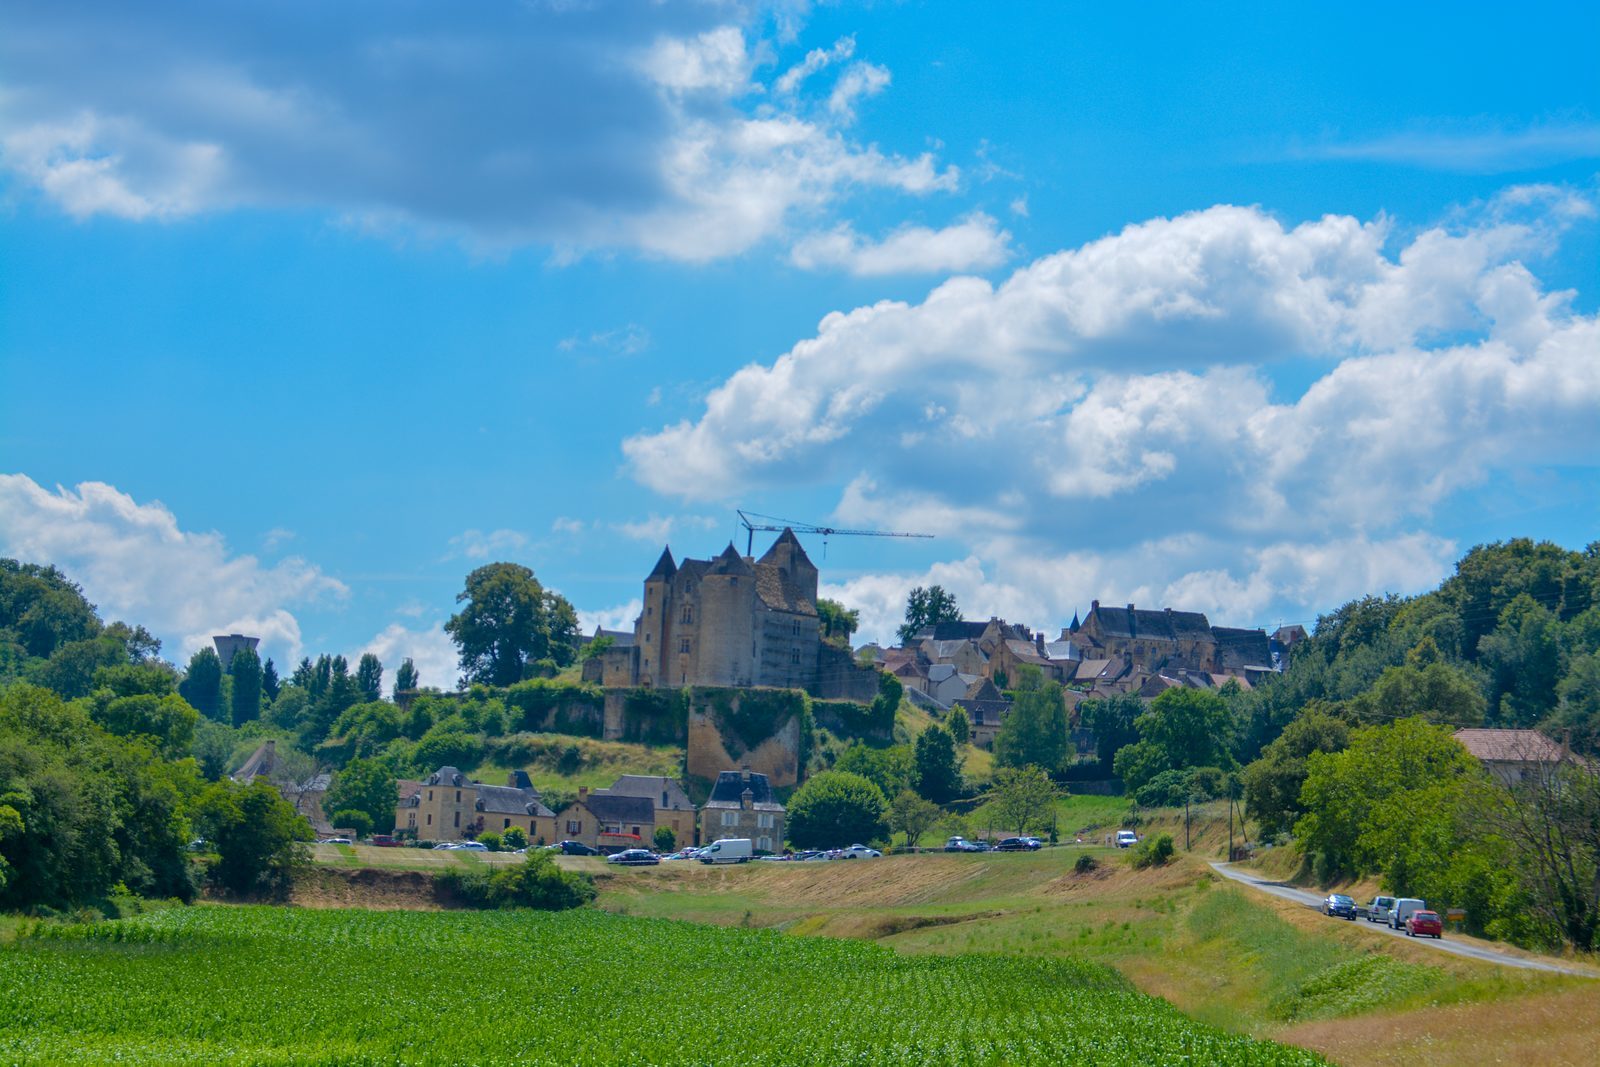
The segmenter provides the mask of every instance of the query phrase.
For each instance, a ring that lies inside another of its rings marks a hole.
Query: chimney
[[[1042,632],[1035,634],[1035,642],[1036,648],[1040,656],[1044,656],[1045,652],[1045,640]]]
[[[1099,605],[1099,601],[1096,599],[1092,600],[1091,611],[1098,611]]]
[[[581,803],[586,802],[589,792],[589,787],[585,786],[580,786],[578,790],[578,802]]]

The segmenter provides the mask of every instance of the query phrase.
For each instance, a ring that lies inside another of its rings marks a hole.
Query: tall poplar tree
[[[211,647],[203,647],[192,655],[184,680],[179,685],[179,692],[188,703],[208,719],[216,720],[220,718],[222,698],[222,665],[216,652]]]

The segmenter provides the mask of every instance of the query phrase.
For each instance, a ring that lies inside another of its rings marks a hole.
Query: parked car
[[[580,842],[572,840],[564,840],[557,845],[563,855],[588,856],[600,855],[599,850]]]
[[[747,862],[753,858],[753,849],[751,839],[722,839],[702,848],[697,858],[704,864],[723,864]]]
[[[661,857],[647,849],[637,848],[622,851],[607,857],[606,863],[622,865],[655,865],[661,863]]]
[[[1405,929],[1407,936],[1432,936],[1437,939],[1442,939],[1442,922],[1438,913],[1428,910],[1417,910],[1412,912],[1405,921]]]
[[[382,847],[399,847],[401,842],[392,835],[381,834],[371,836],[370,842],[373,846]]]
[[[795,861],[818,861],[825,860],[829,858],[827,853],[819,850],[808,850],[797,852],[793,857]]]
[[[1026,851],[1037,850],[1042,846],[1035,840],[1023,837],[1009,837],[1001,840],[994,848],[998,851]]]
[[[1397,898],[1390,913],[1390,924],[1393,929],[1400,930],[1405,929],[1405,922],[1413,912],[1427,909],[1427,905],[1424,900],[1417,898]]]
[[[678,861],[694,859],[698,857],[698,850],[693,848],[688,848],[660,857],[665,861]]]
[[[433,850],[454,850],[460,848],[460,844],[455,842],[439,842],[433,846]]]
[[[988,852],[994,850],[992,845],[987,839],[969,843],[972,845],[971,851],[978,852]]]
[[[1321,909],[1324,914],[1331,917],[1339,917],[1353,921],[1357,916],[1356,904],[1352,898],[1342,894],[1331,894],[1323,901]]]
[[[478,852],[486,852],[490,851],[486,845],[476,841],[466,841],[460,843],[456,846],[457,850],[473,851]]]
[[[868,858],[881,858],[882,852],[860,844],[852,844],[850,847],[839,851],[838,858],[845,859]]]
[[[1138,836],[1133,830],[1119,830],[1116,835],[1115,841],[1117,848],[1128,848],[1138,843]]]
[[[1022,839],[1029,843],[1032,849],[1037,850],[1042,849],[1044,842],[1038,837],[1030,835],[1026,835]]]
[[[1378,922],[1389,923],[1390,914],[1395,904],[1395,898],[1388,896],[1376,896],[1368,906],[1366,918],[1370,922]]]
[[[981,850],[975,843],[969,841],[963,837],[956,836],[948,839],[944,846],[944,852],[974,852]]]
[[[339,836],[322,839],[320,843],[329,844],[339,844],[348,845],[353,844],[351,838]]]

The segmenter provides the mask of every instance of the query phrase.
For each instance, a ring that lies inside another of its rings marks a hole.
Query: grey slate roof
[[[750,772],[747,777],[743,771],[724,771],[719,774],[706,808],[738,808],[742,806],[741,799],[743,792],[748,788],[752,794],[752,805],[757,810],[767,810],[784,811],[783,806],[775,801],[768,778],[765,774]]]
[[[605,794],[640,797],[650,800],[655,807],[671,810],[693,810],[693,805],[682,786],[677,780],[664,776],[621,775],[609,789],[596,791],[593,795]],[[668,803],[660,803],[664,793]]]
[[[1223,627],[1214,627],[1213,632],[1217,642],[1221,664],[1224,669],[1271,665],[1272,660],[1267,637],[1263,629],[1247,629]]]
[[[1211,639],[1211,627],[1204,613],[1168,610],[1151,610],[1122,607],[1109,607],[1101,605],[1093,609],[1092,613],[1098,620],[1101,632],[1108,636],[1146,640]]]
[[[610,822],[654,823],[655,806],[649,798],[592,791],[581,803],[599,819]]]
[[[429,785],[440,785],[448,787],[466,787],[474,784],[461,772],[452,766],[443,766],[439,770],[428,776],[424,784]]]
[[[647,576],[646,581],[654,579],[669,579],[678,571],[668,545],[663,551],[651,573]]]
[[[767,606],[776,610],[809,615],[817,614],[816,607],[785,570],[774,564],[762,562],[745,565],[754,571],[758,594]]]
[[[555,814],[543,804],[536,790],[478,784],[476,810],[491,813],[523,815],[527,814],[550,818]]]

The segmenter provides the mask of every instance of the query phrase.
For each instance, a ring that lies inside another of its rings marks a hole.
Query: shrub
[[[1075,862],[1074,867],[1075,872],[1079,874],[1086,874],[1097,868],[1098,864],[1094,856],[1085,852],[1079,856]]]
[[[1140,869],[1164,865],[1169,862],[1175,853],[1175,848],[1171,834],[1161,833],[1138,843],[1130,851],[1130,861],[1133,867]]]
[[[592,879],[586,875],[559,867],[546,852],[530,852],[522,863],[496,871],[490,878],[490,898],[496,907],[524,907],[545,910],[562,910],[578,907],[593,900],[596,894]]]
[[[503,831],[500,835],[500,842],[503,849],[513,851],[526,848],[529,843],[527,834],[522,828],[513,826]]]
[[[364,811],[347,808],[335,812],[331,821],[335,828],[349,828],[357,838],[366,837],[371,834],[373,827],[373,819]]]
[[[661,852],[672,852],[676,845],[676,837],[674,831],[668,826],[659,826],[654,830],[653,841],[657,850]]]
[[[498,831],[486,830],[476,835],[476,841],[493,852],[503,851],[504,846],[502,835]]]

